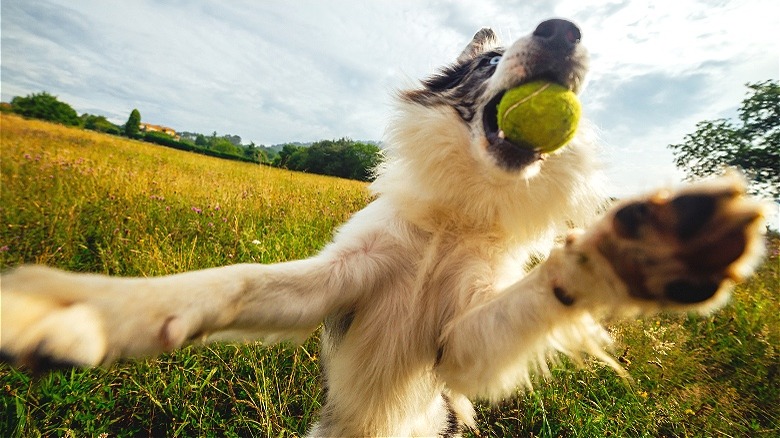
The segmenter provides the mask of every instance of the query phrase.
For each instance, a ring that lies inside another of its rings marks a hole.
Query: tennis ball
[[[505,137],[515,144],[531,147],[547,153],[557,150],[572,139],[576,131],[581,111],[579,100],[575,94],[567,88],[555,83],[540,80],[527,83],[507,91],[498,105],[498,126]]]

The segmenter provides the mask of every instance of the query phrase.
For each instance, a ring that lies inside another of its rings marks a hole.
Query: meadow
[[[327,243],[336,227],[372,199],[363,183],[281,170],[254,164],[227,161],[107,135],[2,114],[0,120],[0,268],[5,269],[24,263],[41,263],[69,270],[127,276],[154,276],[241,262],[271,263],[310,256]],[[562,359],[548,380],[539,379],[534,392],[518,394],[496,406],[477,404],[479,429],[469,436],[598,437],[732,437],[780,435],[780,265],[777,235],[769,238],[769,256],[757,275],[736,289],[731,303],[711,316],[671,315],[621,322],[610,327],[616,341],[614,355],[632,377],[624,381],[610,369],[595,362],[576,367]],[[282,437],[303,435],[315,418],[322,396],[319,386],[317,334],[301,345],[221,344],[191,347],[153,359],[126,362],[107,368],[90,370],[74,369],[34,375],[0,364],[0,436],[229,436]]]

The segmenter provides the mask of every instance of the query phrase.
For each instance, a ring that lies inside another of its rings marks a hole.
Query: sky
[[[614,197],[679,183],[685,174],[675,168],[669,144],[681,143],[699,121],[734,117],[747,92],[746,83],[779,78],[780,7],[775,0],[657,0],[653,1],[579,0],[526,1],[494,0],[435,1],[385,0],[368,1],[132,0],[2,0],[0,7],[0,87],[3,101],[45,90],[82,112],[104,115],[117,124],[125,123],[132,109],[138,108],[144,122],[166,125],[180,131],[240,135],[243,142],[267,145],[296,141],[306,142],[344,137],[360,140],[380,140],[393,109],[394,94],[453,61],[478,29],[491,26],[507,44],[531,32],[539,22],[552,17],[568,18],[579,25],[592,59],[589,80],[581,97],[585,116],[598,127],[604,147],[603,156]]]

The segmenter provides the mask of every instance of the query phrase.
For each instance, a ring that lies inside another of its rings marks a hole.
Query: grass
[[[335,227],[368,202],[369,196],[362,183],[284,171],[247,163],[230,162],[95,133],[4,115],[0,117],[0,268],[26,263],[42,263],[67,269],[121,275],[158,275],[239,262],[269,263],[309,256],[328,242]],[[611,370],[594,362],[581,370],[564,361],[533,393],[519,394],[496,407],[478,404],[479,436],[590,437],[778,436],[780,420],[780,319],[778,238],[772,238],[771,255],[756,277],[736,290],[731,304],[710,317],[664,315],[646,320],[625,322],[612,327],[617,343],[615,354],[634,379],[624,382]],[[107,369],[61,371],[34,377],[0,364],[0,436],[301,436],[315,419],[320,403],[317,339],[315,335],[300,347],[220,344],[183,350],[157,358],[120,364]]]

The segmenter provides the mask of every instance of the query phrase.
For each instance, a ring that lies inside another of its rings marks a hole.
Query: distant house
[[[161,132],[170,136],[179,141],[179,137],[174,129],[168,127],[146,123],[141,122],[139,126],[141,132]]]

